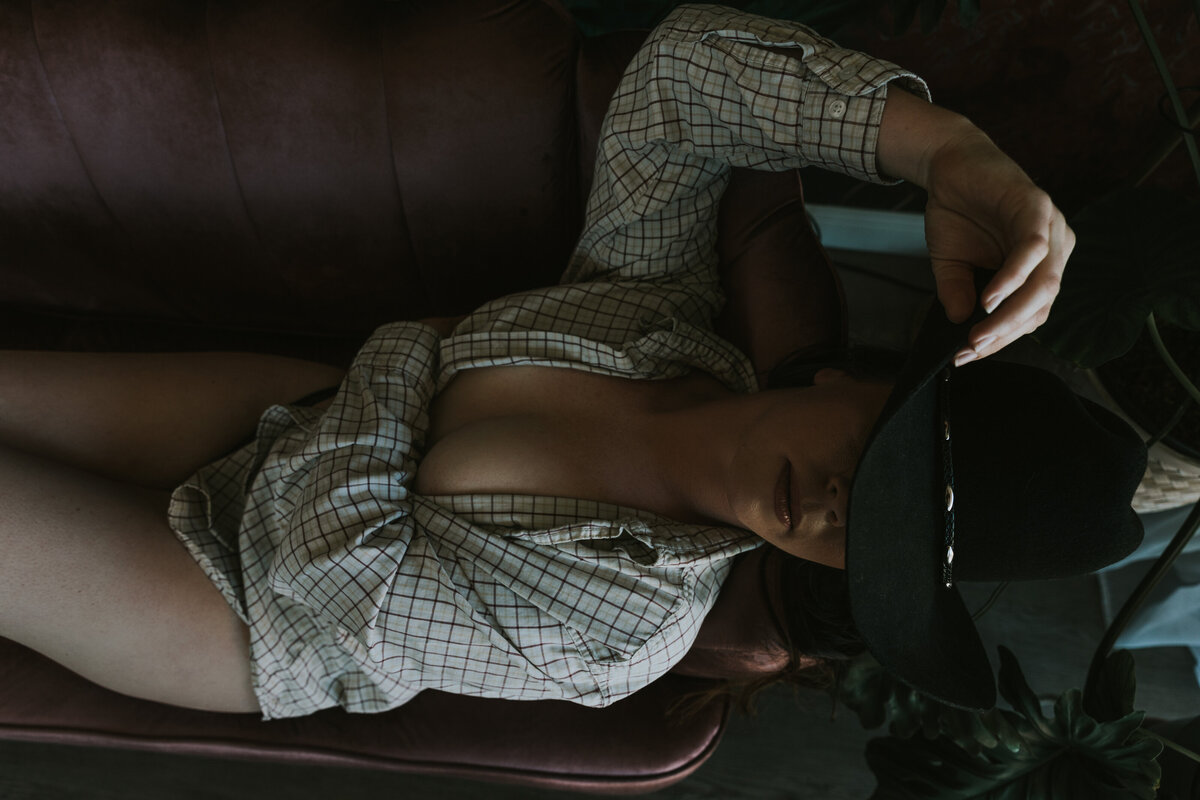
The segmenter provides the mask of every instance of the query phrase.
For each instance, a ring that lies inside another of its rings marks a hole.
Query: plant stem
[[[977,611],[972,614],[972,620],[976,621],[986,613],[993,605],[1002,593],[1009,585],[1009,581],[1005,581],[998,584],[993,590],[983,605]]]
[[[1165,131],[1161,139],[1156,142],[1154,149],[1138,167],[1133,173],[1138,176],[1134,182],[1134,186],[1140,186],[1145,183],[1171,154],[1185,137],[1183,131],[1173,128]],[[1195,129],[1200,123],[1200,99],[1189,106],[1186,128]],[[1200,4],[1200,0],[1195,1]]]
[[[1098,688],[1097,683],[1102,666],[1111,648],[1152,591],[1190,540],[1200,524],[1200,502],[1197,502],[1174,537],[1119,611],[1103,637],[1094,654],[1089,668],[1084,695],[1085,710],[1092,714],[1095,706],[1094,696]]]
[[[1166,90],[1179,124],[1186,127],[1188,122],[1188,118],[1161,53],[1138,0],[1128,0],[1128,3],[1152,57]],[[1200,153],[1197,149],[1195,134],[1189,130],[1184,133],[1184,142],[1189,154],[1198,181],[1200,181]]]
[[[1191,407],[1191,397],[1185,397],[1166,424],[1145,443],[1148,449],[1152,447],[1171,433]]]
[[[1142,731],[1151,738],[1155,739],[1167,747],[1177,752],[1195,762],[1200,763],[1200,755],[1162,736],[1147,728],[1142,728]]]
[[[1164,362],[1180,384],[1196,403],[1200,405],[1200,391],[1182,370],[1166,348],[1158,329],[1153,312],[1147,316],[1147,328],[1155,349]]]

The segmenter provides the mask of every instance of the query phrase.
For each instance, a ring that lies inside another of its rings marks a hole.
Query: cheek
[[[818,499],[822,489],[827,483],[834,470],[836,460],[830,452],[813,452],[804,460],[793,466],[793,479],[796,489],[800,490],[802,497],[812,500]]]
[[[832,443],[828,455],[828,466],[831,472],[849,478],[856,468],[868,437],[878,415],[864,412],[852,414],[848,414],[840,420],[837,429],[837,441]]]

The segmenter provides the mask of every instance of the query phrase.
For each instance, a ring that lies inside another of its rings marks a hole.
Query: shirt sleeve
[[[879,173],[875,153],[889,81],[901,80],[910,91],[929,99],[928,89],[922,79],[886,61],[840,47],[803,26],[715,6],[687,5],[677,8],[653,32],[630,64],[610,105],[602,130],[584,233],[561,281],[670,279],[699,293],[716,292],[716,214],[732,166],[776,171],[815,165],[877,183],[893,182]]]

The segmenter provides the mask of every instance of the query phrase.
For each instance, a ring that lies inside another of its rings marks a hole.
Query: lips
[[[793,525],[791,502],[791,468],[790,461],[785,461],[785,465],[778,479],[774,494],[774,505],[776,516],[789,532]]]

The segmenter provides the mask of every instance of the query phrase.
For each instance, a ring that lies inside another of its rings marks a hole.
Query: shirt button
[[[847,109],[845,101],[838,99],[829,103],[827,110],[829,116],[835,119],[841,119],[844,115]]]

